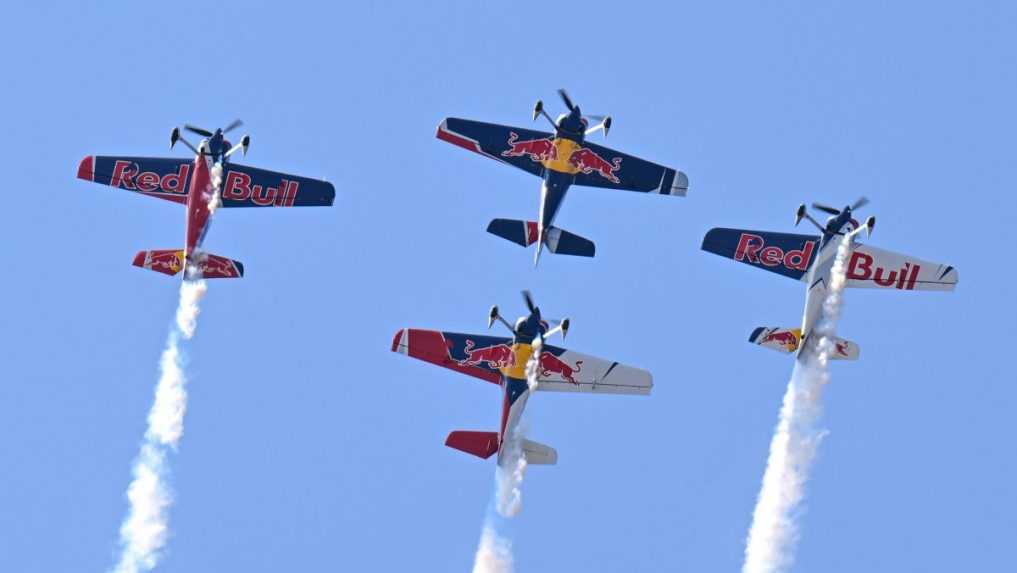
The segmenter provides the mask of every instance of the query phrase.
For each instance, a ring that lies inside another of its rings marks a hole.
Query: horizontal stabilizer
[[[133,265],[139,267],[151,270],[172,276],[175,275],[184,268],[184,254],[183,250],[152,250],[148,251],[141,251],[137,253],[133,261]]]
[[[555,227],[551,227],[546,231],[545,241],[550,251],[556,254],[562,254],[587,257],[593,257],[595,254],[595,246],[593,242],[585,238]]]
[[[550,227],[545,231],[544,242],[552,253],[577,256],[592,257],[596,254],[594,242],[582,237],[555,227]],[[506,219],[493,219],[487,228],[488,232],[525,247],[537,242],[539,234],[537,222]]]
[[[451,432],[446,439],[445,445],[463,452],[471,454],[481,458],[486,459],[499,450],[499,440],[497,432],[470,431],[464,431],[460,430]]]
[[[133,261],[133,265],[172,276],[183,270],[188,263],[194,265],[193,275],[186,278],[238,278],[243,276],[244,268],[242,263],[220,256],[204,253],[193,256],[186,260],[183,250],[151,250],[138,252]]]
[[[801,344],[801,330],[796,328],[762,327],[756,327],[750,336],[749,341],[755,344],[785,353],[794,353],[798,351]],[[860,348],[856,343],[836,337],[832,337],[833,347],[829,359],[857,360],[860,354]]]
[[[522,446],[524,458],[528,464],[535,465],[555,465],[557,462],[557,453],[555,449],[545,445],[526,439],[522,439]]]
[[[538,235],[537,223],[532,221],[526,221],[506,219],[494,219],[490,223],[487,229],[488,232],[515,243],[521,246],[526,247],[537,241]]]

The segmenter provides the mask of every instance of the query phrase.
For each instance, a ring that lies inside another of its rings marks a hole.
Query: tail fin
[[[522,445],[525,459],[528,464],[537,465],[555,465],[557,462],[557,453],[555,449],[545,445],[524,438]]]
[[[801,345],[801,330],[775,327],[756,327],[750,336],[749,341],[755,344],[776,350],[785,353],[796,353]],[[857,360],[860,354],[860,348],[856,343],[836,337],[833,337],[834,348],[830,355],[830,359]]]
[[[595,256],[595,246],[593,242],[585,238],[555,227],[549,227],[544,233],[544,242],[550,251],[557,254],[591,257]],[[493,219],[487,228],[488,232],[525,247],[537,242],[539,237],[539,231],[537,222],[506,219]]]
[[[133,265],[172,276],[184,269],[188,263],[192,263],[196,269],[196,275],[201,278],[238,278],[243,276],[244,268],[242,263],[220,256],[206,253],[196,254],[186,259],[183,250],[151,250],[138,252],[133,261]]]
[[[445,443],[446,446],[486,459],[498,451],[499,447],[498,432],[469,431],[460,431],[452,431],[448,436]]]

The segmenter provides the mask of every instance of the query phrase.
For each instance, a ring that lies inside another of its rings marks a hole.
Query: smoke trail
[[[489,516],[485,521],[472,572],[477,573],[511,573],[514,569],[511,541],[499,535]]]
[[[521,487],[527,466],[522,446],[522,441],[525,434],[524,427],[520,424],[506,435],[503,450],[507,458],[503,468],[500,464],[496,469],[494,505],[499,516],[510,519],[520,513],[522,500]],[[489,510],[484,522],[480,541],[475,557],[473,573],[511,573],[514,569],[511,541],[498,532],[498,516],[492,514]],[[536,391],[538,385],[539,359],[542,348],[542,341],[538,338],[533,345],[533,353],[526,363],[525,371],[530,392]]]
[[[828,362],[834,345],[832,340],[840,314],[841,296],[845,283],[845,264],[850,253],[851,239],[846,235],[839,245],[831,272],[830,290],[823,304],[823,316],[815,328],[820,337],[816,354],[796,363],[784,397],[777,426],[771,442],[769,456],[746,545],[743,573],[768,573],[784,571],[793,563],[795,547],[799,538],[798,521],[805,485],[818,448],[827,431],[818,428],[818,420],[822,412],[822,392],[829,379]]]
[[[184,281],[181,286],[175,324],[168,336],[167,343],[160,359],[160,375],[156,389],[154,402],[148,416],[148,425],[140,451],[132,470],[133,478],[128,488],[129,511],[120,529],[121,554],[113,573],[134,573],[151,570],[158,562],[168,534],[167,511],[173,500],[167,484],[168,471],[167,454],[176,450],[183,433],[183,421],[187,406],[186,379],[183,368],[184,364],[179,345],[181,339],[190,339],[195,333],[200,301],[207,291],[205,281]]]

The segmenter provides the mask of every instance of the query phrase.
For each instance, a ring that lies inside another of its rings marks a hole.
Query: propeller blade
[[[852,210],[855,210],[864,206],[868,204],[869,200],[863,196],[858,199],[851,207]]]
[[[524,290],[522,293],[525,303],[530,313],[535,312],[536,307],[534,303],[531,295],[528,290]]]
[[[239,119],[236,119],[224,128],[223,131],[224,134],[229,132],[234,129],[243,125],[243,121]]]
[[[558,90],[560,96],[568,109],[571,111],[573,110],[575,106],[565,90],[563,88]]]
[[[822,211],[835,216],[840,214],[840,210],[822,204],[816,203],[812,203],[812,207],[817,210]]]
[[[597,121],[603,121],[608,116],[604,115],[588,114],[584,114],[584,117]]]
[[[199,127],[188,124],[185,124],[184,127],[187,130],[193,133],[207,137],[212,137],[213,133],[209,131]]]

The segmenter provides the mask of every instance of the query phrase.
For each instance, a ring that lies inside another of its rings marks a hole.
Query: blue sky
[[[860,362],[834,365],[824,422],[828,430],[810,484],[796,571],[941,571],[1006,569],[1017,528],[1015,427],[1012,230],[1017,122],[1017,11],[1011,3],[600,3],[221,4],[18,4],[6,9],[2,152],[8,185],[4,222],[4,328],[0,328],[0,570],[24,572],[105,571],[114,561],[131,461],[137,453],[179,282],[129,266],[136,250],[178,247],[184,238],[181,207],[74,179],[84,154],[167,155],[169,128],[187,121],[214,127],[241,116],[254,140],[245,163],[330,179],[338,190],[334,208],[220,212],[205,244],[210,251],[245,262],[245,279],[211,283],[195,339],[189,343],[190,402],[183,441],[173,463],[172,537],[160,571],[469,570],[493,485],[494,466],[442,446],[450,429],[495,429],[500,411],[497,388],[389,352],[392,334],[403,325],[481,332],[491,303],[511,316],[523,312],[518,290],[529,287],[547,315],[572,317],[568,347],[650,369],[657,385],[651,398],[539,394],[528,405],[531,438],[558,448],[560,465],[527,473],[522,514],[510,523],[518,571],[737,570],[791,360],[744,342],[756,325],[795,325],[801,317],[803,286],[699,251],[700,238],[713,225],[790,231],[798,203],[815,200],[842,206],[865,194],[878,221],[871,244],[959,267],[962,281],[954,294],[848,291],[839,333],[862,346]],[[434,139],[435,126],[446,114],[525,126],[535,98],[558,111],[557,87],[567,87],[586,112],[614,115],[609,146],[687,171],[692,185],[684,200],[576,187],[557,223],[598,243],[595,260],[545,256],[534,270],[531,253],[483,232],[491,217],[532,218],[537,211],[538,180]]]

